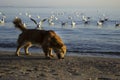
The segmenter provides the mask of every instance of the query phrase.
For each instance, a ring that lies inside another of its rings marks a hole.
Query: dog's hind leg
[[[20,46],[18,46],[16,50],[16,55],[19,56],[20,54]]]
[[[29,42],[25,44],[24,49],[26,55],[31,55],[31,52],[30,54],[28,49],[32,46],[30,42]]]
[[[25,45],[18,45],[16,51],[16,55],[19,56],[20,56],[20,49]]]

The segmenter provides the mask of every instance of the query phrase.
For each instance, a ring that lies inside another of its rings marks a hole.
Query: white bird
[[[55,16],[55,20],[58,20],[57,16],[56,18]]]
[[[61,22],[62,27],[63,26],[66,26],[67,24],[67,22]]]
[[[103,24],[103,22],[99,21],[97,21],[97,25],[102,26]]]
[[[87,17],[83,16],[82,17],[83,22],[84,21],[88,21]]]
[[[22,13],[19,13],[19,15],[22,15]]]
[[[7,17],[3,16],[1,20],[0,18],[0,23],[3,24],[5,23],[5,18]]]
[[[120,27],[120,24],[118,23],[115,24],[116,27]]]
[[[103,14],[103,19],[104,21],[108,21],[108,17],[105,16],[107,15]]]
[[[54,25],[56,23],[54,23],[52,18],[49,18],[48,21],[49,25]]]
[[[33,16],[29,14],[28,17],[31,18]]]
[[[54,25],[56,24],[52,21],[48,23],[50,24],[49,25],[53,26]]]
[[[2,18],[0,19],[0,23],[3,24],[5,23],[5,19],[6,17],[4,13],[2,12],[0,12],[0,15],[2,15]]]
[[[37,25],[37,29],[42,29],[42,26],[43,22],[47,20],[48,19],[43,19],[39,21],[41,22],[38,22],[34,19],[30,17],[30,21],[31,20]]]
[[[71,23],[72,28],[73,27],[77,24],[73,21]]]
[[[26,12],[25,15],[28,16],[30,14]]]
[[[83,14],[82,19],[84,22],[84,24],[88,24],[90,21],[89,22],[90,17],[85,17]]]
[[[73,18],[71,16],[67,16],[69,17],[67,18],[72,20]]]
[[[6,16],[5,15],[3,12],[0,12],[0,15]]]
[[[40,16],[38,14],[37,18],[40,19]]]

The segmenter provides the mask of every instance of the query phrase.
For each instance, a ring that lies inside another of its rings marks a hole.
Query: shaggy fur
[[[66,53],[66,47],[61,39],[54,31],[50,30],[46,31],[47,30],[42,30],[32,29],[28,29],[25,27],[24,26],[21,19],[19,18],[15,18],[13,22],[16,28],[18,28],[23,32],[19,35],[18,40],[18,44],[16,52],[17,56],[21,55],[20,54],[20,49],[23,48],[24,48],[26,54],[29,55],[30,53],[28,51],[29,47],[34,46],[32,45],[37,45],[41,46],[44,52],[46,57],[49,58],[53,57],[52,50],[56,53],[57,57],[60,59],[64,58],[64,56]]]

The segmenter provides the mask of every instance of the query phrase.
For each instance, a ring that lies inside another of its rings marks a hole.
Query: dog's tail
[[[13,21],[14,26],[22,31],[28,30],[27,29],[22,22],[23,21],[19,18],[15,18]]]

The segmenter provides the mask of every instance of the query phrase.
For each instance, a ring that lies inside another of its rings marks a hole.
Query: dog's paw
[[[20,54],[19,53],[15,53],[15,56],[20,56]]]
[[[26,55],[31,55],[31,53],[26,53]]]
[[[53,58],[56,56],[52,54],[51,53],[50,57]]]

